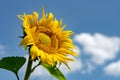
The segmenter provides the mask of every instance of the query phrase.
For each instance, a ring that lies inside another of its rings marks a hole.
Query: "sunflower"
[[[60,66],[62,62],[63,63],[68,67],[69,67],[67,63],[69,61],[74,61],[73,59],[68,57],[69,55],[76,56],[77,56],[77,53],[74,52],[74,46],[71,38],[70,38],[73,34],[74,33],[70,30],[65,30],[63,29],[67,26],[66,25],[62,25],[62,20],[59,21],[53,17],[55,16],[50,12],[49,14],[45,14],[44,9],[43,7],[42,10],[42,16],[40,20],[38,20],[38,18],[39,14],[36,12],[34,12],[31,14],[18,15],[18,17],[24,22],[22,23],[23,29],[24,34],[25,32],[23,39],[20,44],[20,47],[22,44],[25,48],[30,46],[30,52],[31,60],[39,59],[41,62],[46,63],[47,63],[53,66],[57,62],[58,62]]]

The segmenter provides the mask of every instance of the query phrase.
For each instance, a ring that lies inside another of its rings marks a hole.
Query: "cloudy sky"
[[[75,58],[76,61],[73,63],[69,63],[69,64],[71,68],[70,72],[63,64],[60,68],[65,75],[67,79],[68,80],[119,80],[120,78],[120,4],[119,6],[120,1],[118,0],[53,0],[11,0],[13,1],[7,0],[1,0],[0,3],[0,56],[0,60],[2,57],[11,56],[25,56],[27,59],[27,52],[24,51],[22,47],[18,47],[18,46],[20,42],[20,38],[17,37],[21,35],[22,35],[21,22],[17,17],[18,14],[29,13],[27,14],[34,12],[32,11],[37,11],[40,15],[41,16],[41,9],[43,5],[45,8],[45,12],[47,13],[52,12],[58,20],[63,19],[63,24],[67,24],[67,25],[66,29],[70,29],[74,31],[75,34],[72,36],[74,44],[76,45],[76,49],[75,51],[79,53],[79,57]],[[40,65],[31,76],[31,80],[55,80],[54,78],[50,76],[48,72],[43,68]],[[0,79],[5,80],[16,80],[16,79],[15,75],[8,71],[1,69],[0,70]],[[19,72],[19,74],[21,78],[21,80],[23,80],[23,76],[25,69],[25,64]],[[36,64],[35,62],[34,65]]]

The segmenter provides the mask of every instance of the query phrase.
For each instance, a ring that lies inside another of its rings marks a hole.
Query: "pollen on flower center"
[[[51,54],[56,53],[56,48],[58,48],[58,43],[57,39],[53,36],[55,35],[50,35],[50,34],[42,32],[41,32],[38,34],[39,38],[39,42],[36,44],[39,49],[44,51],[45,52],[50,53]]]
[[[44,33],[39,33],[39,41],[43,44],[49,47],[51,46],[51,38],[47,35]]]

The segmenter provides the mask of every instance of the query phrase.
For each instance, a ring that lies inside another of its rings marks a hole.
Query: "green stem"
[[[25,76],[24,79],[25,80],[29,80],[29,79],[31,72],[32,64],[32,60],[30,60],[30,54],[29,56],[28,63]]]
[[[18,74],[16,72],[15,74],[17,78],[17,80],[20,80]]]
[[[36,66],[35,65],[31,71],[31,74],[41,63],[40,61]]]

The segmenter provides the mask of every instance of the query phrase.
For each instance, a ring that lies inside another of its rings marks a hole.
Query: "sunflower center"
[[[51,38],[47,35],[44,33],[39,33],[39,39],[41,43],[47,46],[51,46]]]

